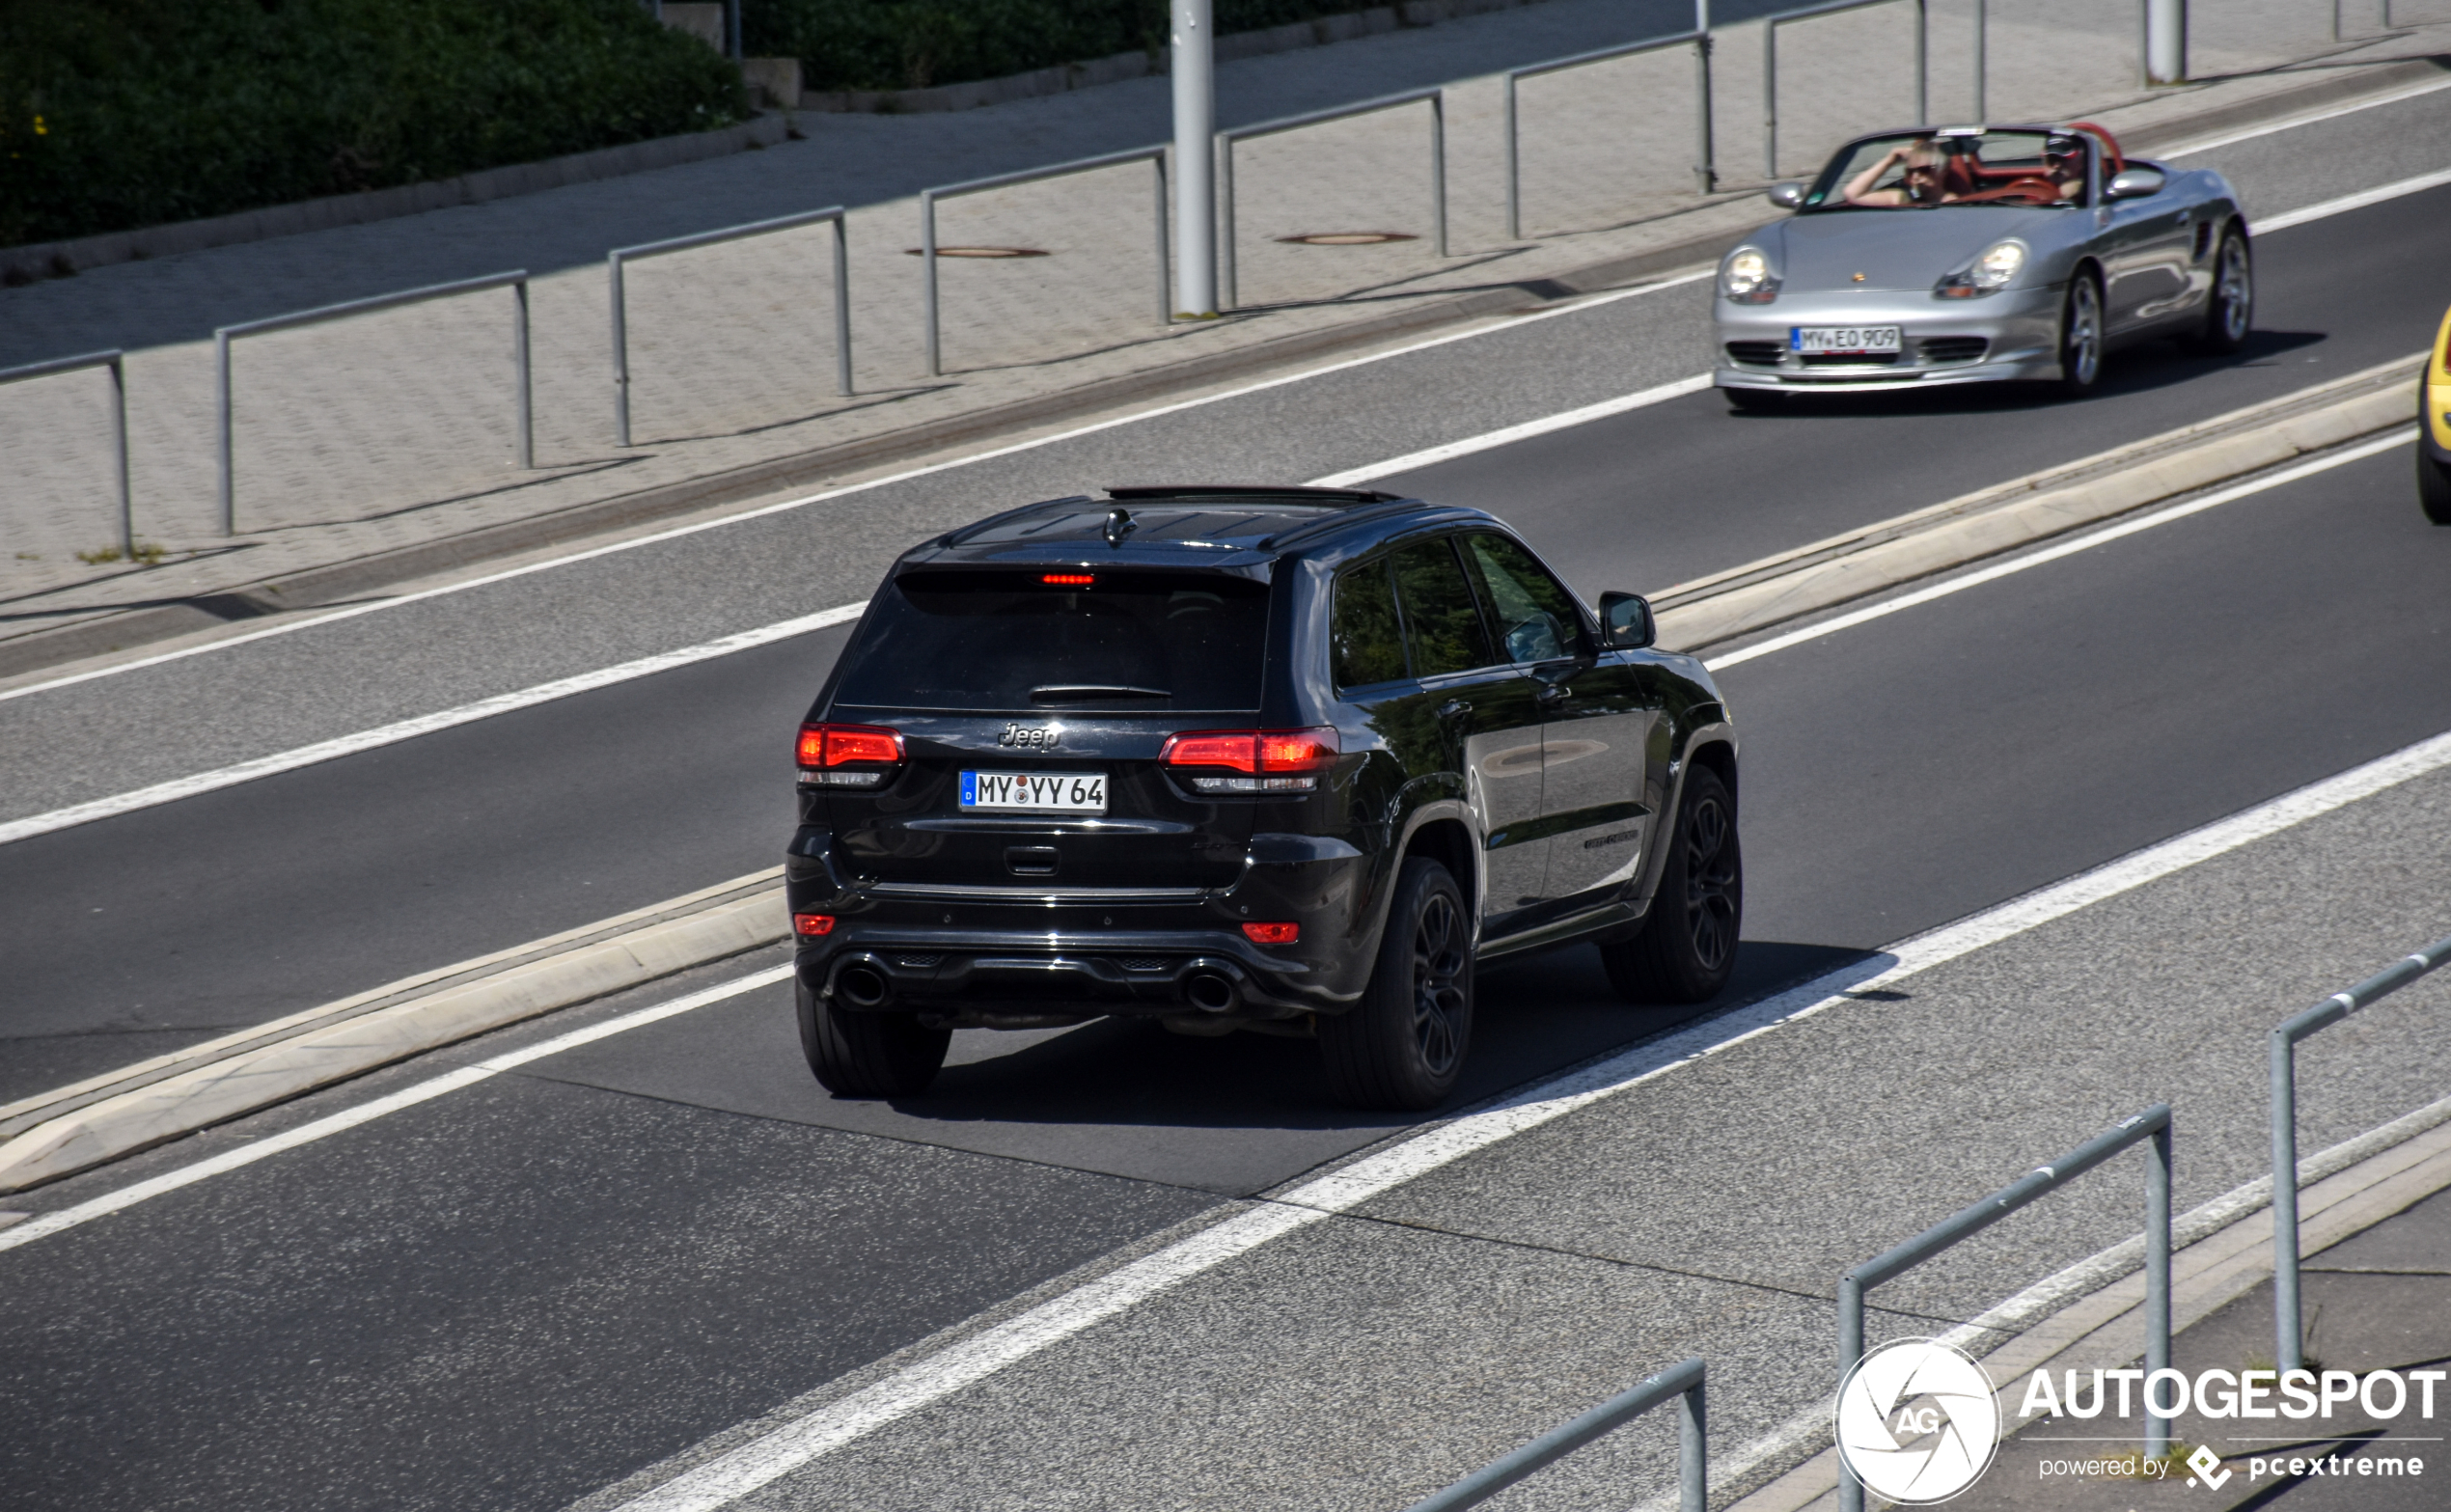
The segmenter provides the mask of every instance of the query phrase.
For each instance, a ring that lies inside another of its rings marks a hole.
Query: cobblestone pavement
[[[941,261],[946,376],[930,379],[923,359],[917,187],[1154,141],[1166,132],[1165,81],[1149,79],[957,114],[800,117],[806,138],[767,151],[480,206],[109,268],[0,293],[0,365],[115,344],[126,347],[137,534],[171,553],[157,567],[83,561],[114,537],[103,378],[90,372],[0,388],[0,448],[8,467],[0,578],[0,639],[136,604],[179,598],[980,410],[1476,288],[1548,278],[1613,257],[1741,229],[1762,219],[1761,25],[1724,26],[1715,60],[1717,158],[1727,194],[1695,195],[1692,54],[1674,49],[1537,78],[1522,87],[1525,242],[1504,234],[1501,83],[1486,70],[1627,40],[1630,9],[1618,0],[1551,0],[1539,6],[1223,67],[1219,92],[1231,124],[1446,78],[1450,258],[1437,259],[1429,234],[1427,107],[1413,105],[1238,148],[1240,315],[1213,323],[1159,327],[1149,170],[1139,164],[965,198],[942,208],[941,244],[1023,247],[1047,257]],[[2369,62],[2444,50],[2451,18],[2341,45],[2329,41],[2330,9],[2312,0],[2237,0],[2195,8],[2194,89],[2147,95],[2135,80],[2134,0],[1992,0],[1990,108],[1994,120],[2092,114],[2126,131],[2303,82],[2278,64]],[[1780,29],[1779,169],[1804,172],[1843,133],[1913,119],[1911,8],[1890,3]],[[537,470],[515,468],[510,294],[489,292],[238,342],[234,349],[238,536],[217,535],[211,328],[228,322],[522,264],[532,272]],[[614,445],[604,250],[835,202],[848,203],[858,396],[834,395],[830,262],[821,227],[638,263],[628,277],[635,446]],[[1933,0],[1930,101],[1936,120],[1969,114],[1972,0]],[[1359,229],[1415,237],[1369,246],[1297,245],[1284,237]]]

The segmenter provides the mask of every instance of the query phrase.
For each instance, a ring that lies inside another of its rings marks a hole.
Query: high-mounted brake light
[[[1170,736],[1158,756],[1161,765],[1181,769],[1221,768],[1238,775],[1186,770],[1182,775],[1195,791],[1204,793],[1308,792],[1317,789],[1319,774],[1332,767],[1341,751],[1336,729],[1320,727],[1295,730],[1218,730],[1179,732]]]
[[[1095,577],[1093,573],[1069,573],[1054,572],[1041,574],[1040,580],[1043,585],[1064,587],[1087,587],[1094,585]]]
[[[1246,922],[1241,925],[1242,931],[1254,943],[1264,945],[1288,945],[1298,943],[1300,935],[1299,922]]]
[[[890,773],[882,768],[899,765],[905,757],[901,735],[889,728],[807,723],[800,729],[796,754],[802,784],[873,788],[881,784]]]

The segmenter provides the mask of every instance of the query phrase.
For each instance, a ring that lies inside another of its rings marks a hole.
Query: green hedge
[[[804,67],[804,88],[820,91],[914,89],[995,77],[1139,49],[1156,52],[1167,44],[1167,0],[743,0],[744,47],[751,56],[799,57]],[[1214,0],[1214,23],[1220,35],[1371,8],[1388,0]]]
[[[734,69],[701,42],[656,24],[638,0],[0,0],[0,246],[154,225],[351,191],[402,184],[735,123],[748,109]]]

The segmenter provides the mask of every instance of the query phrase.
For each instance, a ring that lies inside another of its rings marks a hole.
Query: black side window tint
[[[1338,687],[1353,687],[1401,679],[1406,675],[1406,663],[1388,561],[1382,559],[1343,571],[1336,580],[1333,608],[1332,655],[1334,677]]]
[[[1508,661],[1523,663],[1558,659],[1578,654],[1582,646],[1581,618],[1572,595],[1523,547],[1501,536],[1476,534],[1464,537],[1465,555],[1490,602]]]
[[[1448,540],[1442,537],[1402,547],[1391,557],[1415,677],[1422,677],[1490,666],[1501,659],[1493,652],[1480,612]]]

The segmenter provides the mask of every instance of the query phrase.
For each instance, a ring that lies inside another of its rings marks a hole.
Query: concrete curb
[[[1670,589],[1655,598],[1662,643],[1689,650],[1699,649],[1931,576],[2409,422],[2416,410],[2416,376],[2426,354],[2416,353],[2341,379],[2002,484]]]
[[[633,143],[523,164],[511,164],[449,179],[262,207],[221,216],[72,239],[0,249],[0,279],[28,282],[137,260],[153,259],[349,225],[363,224],[675,166],[773,145],[785,139],[789,128],[786,117],[774,113],[727,128]]]
[[[2311,1253],[2343,1241],[2451,1185],[2451,1101],[2438,1103],[2304,1163],[2305,1174],[2322,1174],[2300,1194],[2300,1252]],[[2048,1317],[1980,1358],[1998,1388],[2001,1422],[2022,1426],[2031,1421],[2019,1418],[2024,1381],[2035,1370],[2122,1368],[2142,1357],[2144,1281],[2139,1268]],[[2272,1276],[2272,1221],[2267,1181],[2252,1209],[2188,1242],[2172,1255],[2171,1322],[2174,1335],[2250,1291]],[[1727,1512],[1790,1512],[1835,1507],[1839,1466],[1835,1447],[1828,1447],[1734,1503]],[[2326,1160],[2341,1152],[2363,1157],[2353,1161]],[[2365,1153],[2379,1139],[2397,1135],[2372,1153]]]
[[[0,639],[0,679],[218,627],[242,615],[291,612],[501,557],[712,509],[1022,426],[1147,399],[1383,339],[1543,305],[1715,261],[1730,236],[1715,233],[1600,261],[1561,275],[1443,296],[1328,328],[1270,339],[859,440],[743,466],[303,571],[223,589],[196,599],[109,613],[81,622]],[[2157,124],[2134,134],[2137,151],[2399,89],[2443,71],[2432,59],[2363,65],[2260,97]]]
[[[518,948],[396,982],[272,1023],[0,1108],[0,1191],[16,1191],[48,1182],[407,1058],[538,1015],[621,991],[788,938],[779,867]]]

